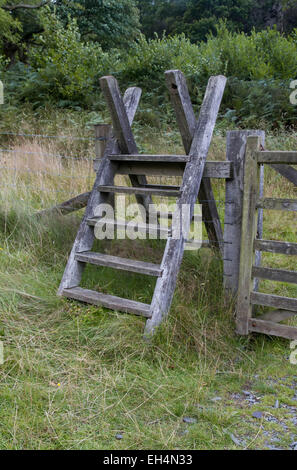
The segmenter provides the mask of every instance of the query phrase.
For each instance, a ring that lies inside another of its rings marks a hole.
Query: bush
[[[250,36],[243,33],[233,33],[228,31],[224,22],[221,22],[217,28],[217,36],[210,35],[207,43],[203,43],[199,46],[204,57],[214,56],[220,57],[222,65],[221,72],[224,73],[229,77],[235,77],[239,79],[246,80],[279,79],[292,79],[295,75],[297,71],[297,50],[296,31],[291,36],[285,37],[275,29],[269,29],[258,32],[252,31]]]
[[[296,126],[297,118],[297,107],[292,106],[289,100],[289,87],[290,81],[273,79],[252,81],[239,80],[235,78],[231,78],[228,82],[225,94],[224,101],[227,110],[225,116],[238,125],[245,127],[257,127],[276,128]]]
[[[93,96],[96,91],[95,84],[97,76],[105,73],[110,67],[108,54],[103,52],[100,45],[92,43],[83,43],[74,19],[64,28],[59,20],[54,16],[48,16],[44,21],[45,32],[37,37],[38,45],[29,51],[29,61],[30,65],[27,69],[27,79],[20,92],[20,98],[25,100],[32,101],[37,105],[47,101],[58,102],[62,105],[77,104],[84,105],[92,102]]]
[[[122,89],[131,86],[141,86],[143,90],[141,109],[141,119],[151,125],[158,125],[173,120],[172,111],[166,90],[164,72],[169,69],[181,69],[187,78],[195,109],[201,104],[208,80],[211,75],[224,74],[229,78],[221,109],[221,113],[234,125],[257,126],[264,121],[267,127],[296,126],[297,109],[289,102],[290,88],[290,81],[297,78],[297,28],[287,38],[273,28],[258,32],[254,31],[249,35],[228,31],[226,24],[222,21],[217,27],[216,35],[209,35],[207,42],[193,44],[183,35],[168,37],[163,36],[148,40],[142,35],[128,51],[114,50],[104,53],[99,44],[82,42],[76,23],[72,20],[66,30],[55,16],[49,16],[44,20],[45,32],[37,38],[38,45],[29,52],[29,65],[19,64],[9,74],[9,83],[7,87],[17,100],[29,101],[37,107],[51,101],[60,106],[83,106],[95,109],[105,104],[101,98],[98,80],[101,75],[112,74],[118,78]]]
[[[156,37],[147,41],[143,35],[134,45],[127,56],[122,58],[119,68],[118,76],[122,83],[142,86],[145,93],[145,99],[150,99],[150,105],[155,104],[162,105],[160,110],[164,117],[165,101],[164,105],[165,88],[164,71],[172,68],[182,70],[187,78],[189,87],[192,93],[194,105],[200,105],[210,75],[224,74],[229,78],[221,109],[227,118],[240,125],[247,126],[257,126],[257,123],[265,121],[267,126],[274,127],[282,125],[296,125],[296,108],[292,106],[289,100],[290,88],[290,81],[294,79],[297,72],[297,29],[290,37],[285,37],[275,29],[269,29],[259,32],[253,31],[249,36],[243,33],[236,33],[228,31],[225,23],[221,22],[217,27],[217,36],[210,35],[206,43],[193,44],[183,35],[171,37]]]

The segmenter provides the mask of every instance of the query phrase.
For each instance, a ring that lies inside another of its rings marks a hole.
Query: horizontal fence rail
[[[259,200],[257,204],[257,208],[260,208],[270,210],[274,210],[293,211],[297,211],[297,200],[290,199],[268,198],[264,198]]]
[[[297,164],[297,152],[293,151],[258,151],[254,153],[256,156],[258,164]]]
[[[278,241],[266,240],[257,240],[257,238],[254,242],[254,249],[260,251],[268,252],[272,253],[290,255],[297,255],[297,243],[289,242]]]

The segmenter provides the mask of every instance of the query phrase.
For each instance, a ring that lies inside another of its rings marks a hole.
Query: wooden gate
[[[294,298],[256,292],[253,286],[253,279],[264,279],[297,284],[297,271],[290,271],[263,267],[255,265],[255,251],[283,254],[287,256],[297,255],[297,243],[278,241],[265,240],[257,238],[257,210],[297,211],[297,200],[285,199],[266,198],[259,196],[259,174],[261,165],[270,165],[278,171],[281,164],[283,175],[296,185],[296,170],[289,165],[297,164],[297,152],[261,151],[260,141],[259,137],[248,137],[245,164],[244,189],[240,266],[239,284],[236,323],[237,323],[237,332],[242,335],[247,335],[250,331],[292,339],[297,339],[297,327],[280,324],[280,322],[297,315],[297,294]],[[267,306],[273,309],[261,316],[256,317],[253,311],[255,305]],[[283,167],[284,163],[287,167],[286,172]]]

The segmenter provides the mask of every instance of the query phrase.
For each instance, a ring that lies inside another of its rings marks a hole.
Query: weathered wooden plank
[[[293,151],[258,151],[256,154],[258,163],[267,163],[271,165],[276,164],[297,164],[297,152]]]
[[[257,320],[274,322],[275,323],[279,323],[286,320],[291,318],[297,315],[297,312],[295,312],[284,310],[273,310],[264,314],[259,317],[257,317]]]
[[[185,238],[184,234],[188,233],[190,227],[191,217],[194,211],[194,205],[197,199],[203,175],[206,160],[226,82],[226,78],[222,76],[210,78],[193,137],[190,151],[188,152],[191,158],[190,162],[187,163],[184,174],[182,188],[182,194],[178,203],[182,208],[182,204],[186,204],[190,206],[191,210],[189,220],[183,221],[183,225],[179,230],[180,235],[178,239],[170,238],[167,243],[161,266],[163,272],[162,276],[157,279],[155,290],[151,305],[151,319],[147,321],[145,332],[146,335],[151,335],[166,316],[171,304],[178,274],[184,250]],[[185,109],[186,104],[182,102],[182,107]],[[180,99],[183,100],[184,95],[180,95]]]
[[[259,208],[270,210],[295,211],[297,211],[297,200],[289,199],[266,198],[263,198],[258,201],[257,206]]]
[[[158,167],[153,166],[146,168],[139,165],[135,167],[131,166],[128,167],[120,165],[119,169],[116,173],[124,175],[134,174],[156,176],[182,176],[184,171],[184,166],[171,166],[173,175],[168,165],[156,166]],[[81,209],[87,206],[88,200],[90,196],[91,192],[87,192],[77,196],[54,207],[37,212],[37,215],[41,215],[58,214],[65,215]],[[210,161],[212,162],[206,162],[205,172],[204,170],[203,178],[222,178],[224,179],[232,177],[232,165],[228,162],[220,162]],[[169,189],[176,189],[179,187],[168,186]],[[153,187],[154,185],[147,185],[147,187]],[[99,159],[97,163],[99,164]]]
[[[197,123],[187,86],[186,80],[182,72],[178,70],[170,70],[165,73],[167,85],[175,112],[183,143],[186,153],[189,154],[192,147],[196,127]],[[219,249],[223,255],[223,232],[210,180],[208,179],[203,179],[199,184],[199,189],[198,200],[202,201],[202,208],[205,224],[209,239],[215,249]]]
[[[155,189],[150,187],[144,187],[138,186],[140,187],[117,186],[101,186],[97,189],[101,192],[105,192],[131,194],[154,195],[158,196],[171,197],[180,197],[180,190],[164,189],[158,189],[160,188]]]
[[[233,166],[233,178],[226,180],[226,194],[224,236],[224,285],[227,290],[235,295],[238,290],[238,286],[240,263],[241,229],[242,222],[243,200],[244,172],[244,165],[246,149],[246,144],[248,136],[259,136],[261,141],[261,145],[265,146],[265,132],[258,130],[246,130],[244,131],[231,131],[227,132],[227,142],[226,155],[228,160]]]
[[[297,312],[297,298],[292,298],[279,296],[270,294],[266,294],[262,293],[252,292],[251,295],[251,303],[255,305],[260,305],[287,310],[293,311]]]
[[[280,269],[268,268],[253,266],[252,273],[253,277],[269,280],[274,281],[290,283],[297,283],[297,271],[292,271],[284,270]]]
[[[257,161],[255,157],[255,152],[260,146],[260,137],[248,137],[247,142],[244,175],[243,213],[242,219],[241,247],[237,305],[236,314],[236,322],[237,332],[242,335],[248,335],[248,322],[252,312],[252,308],[250,298],[250,293],[252,289],[252,267],[254,259],[253,245],[253,241],[255,237],[257,228],[257,216],[256,205],[257,195],[259,191],[259,177]]]
[[[78,231],[60,284],[58,294],[62,296],[62,291],[66,288],[74,287],[79,285],[84,268],[84,264],[75,260],[75,252],[90,251],[94,241],[94,229],[88,225],[86,220],[94,216],[94,209],[101,203],[105,203],[108,195],[99,192],[95,190],[99,185],[108,184],[113,184],[116,167],[107,157],[110,153],[120,153],[116,139],[111,138],[107,144],[104,156],[101,161],[96,177],[92,192],[89,198],[86,210]],[[134,117],[142,91],[138,88],[127,89],[124,98],[124,102],[130,124],[133,122]]]
[[[224,161],[207,161],[205,167],[203,175],[203,178],[209,178],[226,179],[233,178],[233,164],[232,162]]]
[[[297,186],[297,170],[294,168],[288,165],[281,165],[275,164],[270,166],[277,172],[286,178],[296,186]]]
[[[117,174],[122,175],[132,174],[136,175],[157,176],[166,176],[164,177],[173,176],[177,177],[179,176],[183,176],[185,165],[184,163],[180,164],[174,163],[172,164],[156,162],[157,163],[150,162],[136,163],[130,163],[120,163],[117,170]]]
[[[150,306],[146,304],[110,295],[104,294],[94,291],[77,287],[73,287],[75,288],[64,289],[61,294],[65,297],[92,304],[105,307],[105,308],[123,312],[126,313],[131,313],[135,315],[140,315],[150,319]]]
[[[126,161],[125,163],[120,163],[118,168],[117,173],[123,175],[132,174],[139,175],[143,174],[149,176],[182,176],[184,171],[185,165],[184,163],[172,163],[170,164],[159,161],[160,162],[152,162],[148,161],[142,162],[130,162]],[[211,178],[226,179],[232,177],[232,163],[226,162],[208,161],[206,163],[203,178]]]
[[[289,255],[297,255],[297,243],[287,242],[278,241],[264,240],[260,240],[256,239],[254,242],[254,248],[260,251]]]
[[[297,339],[297,328],[292,326],[282,325],[275,323],[253,318],[249,320],[249,332],[253,332],[266,334],[272,336],[276,336],[288,339],[293,340]]]
[[[117,80],[111,76],[101,77],[100,80],[101,88],[106,100],[112,118],[113,128],[120,150],[124,154],[138,154],[138,150],[132,131],[128,116],[119,88]],[[149,205],[153,203],[150,196],[137,195],[137,201],[144,206],[148,218],[149,210]],[[130,173],[129,177],[133,186],[145,185],[147,182],[146,177],[142,175],[137,176]],[[114,152],[110,152],[111,155]]]
[[[105,267],[110,267],[114,269],[121,270],[143,274],[159,277],[163,273],[159,265],[151,263],[113,256],[89,251],[90,252],[77,253],[74,258],[79,261]]]
[[[83,208],[87,205],[91,192],[86,192],[68,200],[51,208],[40,211],[35,214],[38,216],[44,216],[57,214],[60,215],[66,215],[75,211],[79,210]]]
[[[139,154],[129,154],[127,155],[121,154],[119,155],[109,155],[109,159],[113,161],[118,161],[123,162],[121,161],[136,162],[153,162],[174,163],[187,163],[191,158],[187,155],[161,155]]]

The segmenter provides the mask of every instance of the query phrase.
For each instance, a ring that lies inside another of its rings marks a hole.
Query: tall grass
[[[297,432],[286,406],[273,411],[274,400],[279,397],[282,404],[294,406],[292,386],[297,369],[287,359],[289,350],[287,341],[260,336],[249,339],[236,337],[234,330],[234,301],[225,297],[222,284],[222,264],[217,254],[205,249],[185,255],[170,315],[150,344],[142,340],[144,319],[58,298],[56,293],[80,220],[81,212],[71,216],[40,219],[34,216],[36,212],[91,188],[94,177],[91,161],[65,160],[50,156],[65,152],[74,157],[80,149],[75,142],[61,144],[55,140],[10,138],[9,145],[17,153],[1,152],[1,174],[0,289],[1,293],[0,338],[4,343],[5,362],[0,368],[0,387],[1,393],[0,416],[1,424],[0,449],[180,449],[265,448],[273,433],[279,434],[281,448],[289,448]],[[154,287],[145,276],[128,275],[92,267],[86,270],[83,282],[89,287],[148,301]],[[137,137],[144,151],[152,153],[179,153],[183,150],[176,130],[168,128],[163,136],[158,131],[137,127]],[[161,259],[162,245],[156,242],[99,242],[96,248],[104,252],[153,260]],[[296,239],[296,219],[287,217],[281,227],[275,215],[267,214],[265,236]],[[267,174],[267,195],[295,196],[294,188],[282,180],[272,169]],[[267,148],[290,149],[297,147],[296,136],[280,134],[268,136]],[[231,397],[251,388],[262,400],[251,408]],[[211,159],[224,159],[224,138],[219,134],[215,137],[210,154]],[[263,420],[260,427],[251,416],[255,409],[263,409],[264,415],[275,414],[277,422]],[[218,182],[214,187],[217,200],[224,199],[224,183]],[[191,416],[198,421],[192,425],[183,423],[184,416]],[[82,155],[92,156],[92,144],[88,144]],[[67,125],[62,134],[73,134],[77,130]],[[287,433],[279,433],[280,421],[287,425]],[[288,286],[281,286],[276,292],[289,293]],[[286,258],[285,267],[294,269],[294,265]],[[240,438],[240,445],[234,443],[231,434]],[[115,439],[116,433],[122,433],[123,440]],[[27,128],[28,133],[39,133],[34,129]],[[223,218],[224,206],[220,205],[220,212]]]

